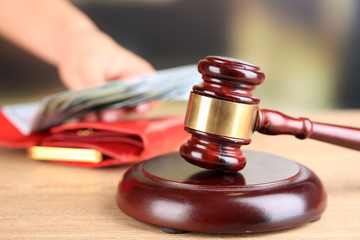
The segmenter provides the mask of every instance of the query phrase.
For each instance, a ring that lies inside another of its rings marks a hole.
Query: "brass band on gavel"
[[[189,103],[185,120],[185,126],[192,129],[208,133],[227,137],[245,139],[249,139],[253,133],[258,112],[258,105],[253,105],[233,102],[209,97],[197,94],[192,92],[190,96]]]

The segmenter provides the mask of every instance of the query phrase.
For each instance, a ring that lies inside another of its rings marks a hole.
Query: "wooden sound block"
[[[243,152],[247,159],[247,165],[242,171],[235,173],[227,173],[203,169],[184,161],[178,153],[163,155],[144,162],[139,163],[128,170],[119,186],[117,196],[117,205],[126,214],[141,221],[162,227],[163,231],[189,231],[215,233],[237,233],[270,231],[294,227],[315,220],[320,217],[326,206],[326,193],[318,177],[310,170],[302,165],[278,156],[257,152]]]

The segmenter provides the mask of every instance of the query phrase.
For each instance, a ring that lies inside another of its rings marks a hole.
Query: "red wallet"
[[[68,162],[60,162],[64,164],[86,167],[102,167],[116,165],[126,164],[152,158],[159,155],[178,150],[179,146],[190,136],[184,130],[183,121],[183,117],[170,117],[155,119],[126,122],[109,123],[103,122],[82,122],[62,125],[51,128],[47,132],[35,133],[25,136],[0,112],[0,145],[12,148],[27,148],[33,146],[43,146],[94,149],[100,151],[103,156],[103,160],[98,163]]]

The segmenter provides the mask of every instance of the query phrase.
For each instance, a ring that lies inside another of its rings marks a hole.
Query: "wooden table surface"
[[[308,166],[320,177],[328,192],[328,206],[321,220],[291,229],[267,233],[245,234],[217,234],[189,233],[178,235],[164,234],[158,227],[142,223],[127,216],[119,211],[115,203],[115,197],[117,186],[123,174],[129,166],[124,166],[100,169],[86,169],[59,165],[47,162],[34,161],[27,158],[24,150],[15,150],[0,148],[0,239],[150,239],[238,239],[242,238],[267,239],[360,239],[360,152],[310,140],[302,141],[290,136],[265,136],[255,133],[252,144],[245,149],[267,152],[283,156]],[[304,112],[295,114],[309,117],[313,120],[360,127],[360,110],[354,111],[329,111],[308,113]]]

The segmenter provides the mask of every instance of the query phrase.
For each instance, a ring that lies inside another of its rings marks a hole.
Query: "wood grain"
[[[59,165],[51,163],[34,161],[27,158],[24,150],[13,150],[0,148],[0,239],[177,239],[237,239],[241,238],[266,239],[360,239],[360,173],[360,152],[311,140],[300,140],[290,136],[267,136],[255,133],[252,139],[252,143],[243,149],[262,151],[283,156],[303,164],[313,170],[321,179],[328,193],[328,205],[324,215],[320,221],[292,229],[267,233],[255,234],[212,234],[190,233],[179,235],[171,235],[161,232],[159,228],[142,223],[127,216],[118,210],[115,203],[115,196],[118,183],[128,166],[99,169],[86,169]],[[359,127],[360,121],[360,110],[354,111],[333,111],[308,113],[290,113],[294,116],[308,117],[315,121]]]
[[[277,135],[284,134],[293,135],[300,139],[304,139],[309,138],[333,144],[360,151],[360,128],[354,128],[332,124],[314,122],[307,118],[293,118],[277,111],[260,109],[259,114],[258,123],[256,127],[256,131],[269,135]]]

